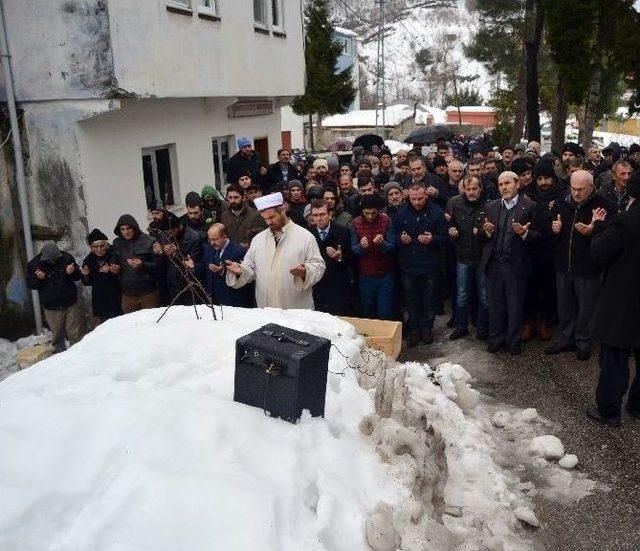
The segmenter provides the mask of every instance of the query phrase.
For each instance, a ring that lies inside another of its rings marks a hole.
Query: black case
[[[292,422],[298,421],[304,408],[309,410],[312,416],[323,416],[324,412],[329,353],[331,344],[330,340],[294,330],[274,324],[268,324],[236,341],[236,354],[234,388],[234,401],[263,409],[271,415]]]

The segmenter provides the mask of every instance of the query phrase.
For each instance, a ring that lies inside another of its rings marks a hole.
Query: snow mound
[[[565,453],[564,447],[560,439],[552,435],[544,435],[542,436],[537,436],[531,441],[529,449],[534,455],[542,457],[549,460],[557,460],[563,457]]]

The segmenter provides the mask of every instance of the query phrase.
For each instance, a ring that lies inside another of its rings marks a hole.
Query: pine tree
[[[313,150],[313,124],[312,115],[317,115],[319,125],[323,116],[339,113],[346,113],[350,104],[355,100],[357,90],[352,80],[351,68],[337,72],[337,62],[342,50],[342,45],[334,39],[334,27],[329,16],[328,0],[310,0],[305,7],[305,43],[306,83],[305,94],[297,98],[291,105],[296,114],[309,116],[311,139],[311,147]]]

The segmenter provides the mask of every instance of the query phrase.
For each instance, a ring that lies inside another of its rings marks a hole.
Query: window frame
[[[262,21],[257,20],[255,16],[255,0],[254,1],[253,20],[254,28],[257,28],[265,30],[269,30],[270,28],[269,22],[270,4],[270,0],[258,0],[262,6],[262,15],[264,20]]]
[[[284,0],[266,0],[271,5],[268,7],[272,8],[269,10],[270,18],[269,17],[270,28],[274,31],[280,33],[285,33],[285,21]],[[274,7],[276,7],[279,19],[279,24],[277,25],[273,23],[273,13]]]
[[[174,8],[186,11],[192,11],[192,0],[165,0],[166,7]]]
[[[218,0],[197,0],[198,2],[197,10],[199,14],[200,13],[217,17],[220,17],[220,11],[219,7]],[[208,1],[211,5],[206,7],[203,2]]]

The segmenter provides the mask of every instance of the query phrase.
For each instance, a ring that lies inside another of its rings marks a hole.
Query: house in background
[[[337,73],[350,68],[352,75],[352,80],[356,87],[357,94],[348,111],[359,110],[360,106],[359,78],[360,74],[359,69],[359,58],[360,44],[361,40],[355,32],[336,26],[333,39],[342,45],[342,52],[337,61]],[[308,143],[306,136],[308,129],[308,117],[296,115],[290,107],[288,106],[282,108],[282,122],[283,142],[290,139],[288,148],[305,149]]]
[[[480,131],[495,126],[496,120],[495,108],[487,106],[448,106],[446,109],[447,123],[454,125],[462,124],[473,128],[474,131]]]
[[[4,15],[23,139],[31,216],[40,240],[55,238],[61,246],[81,258],[87,251],[85,236],[95,226],[111,236],[118,216],[128,211],[147,227],[147,203],[158,198],[170,205],[180,205],[186,193],[209,184],[221,185],[225,180],[226,159],[236,151],[236,138],[249,135],[265,161],[275,162],[275,152],[282,144],[280,107],[304,92],[304,62],[301,14],[302,0],[255,0],[251,2],[232,0],[51,0],[45,1],[3,0]],[[20,228],[13,213],[19,212],[19,206],[5,201],[13,187],[10,154],[0,159],[0,187],[2,228]],[[14,269],[12,288],[12,300],[20,300],[21,278]],[[17,266],[25,260],[3,250],[2,257]],[[0,99],[5,99],[4,83],[0,81]],[[42,240],[33,245],[39,250]]]

